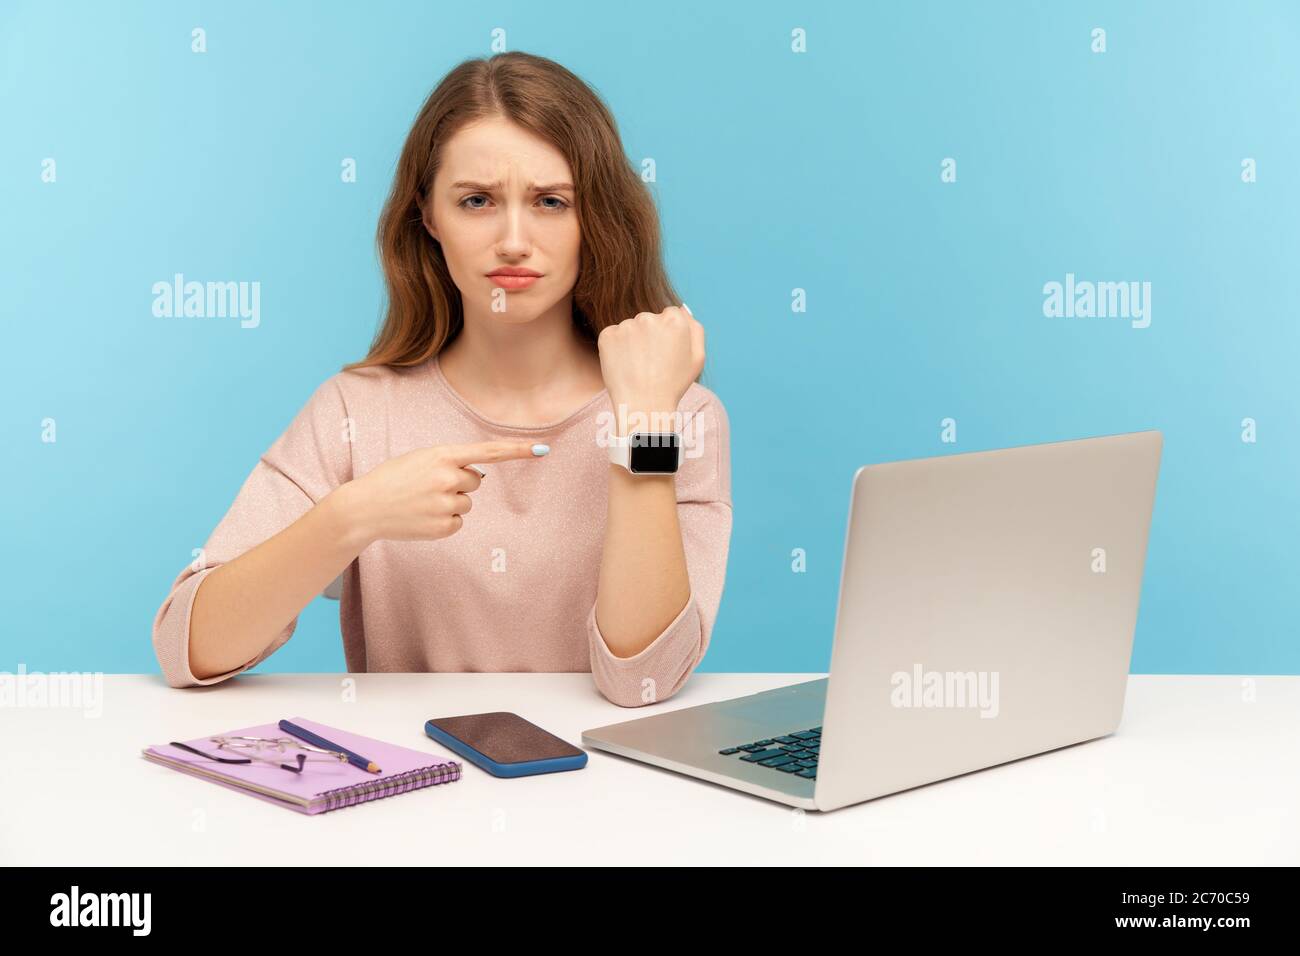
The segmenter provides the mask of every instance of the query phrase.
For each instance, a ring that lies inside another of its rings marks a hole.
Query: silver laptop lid
[[[1162,441],[1159,431],[1105,437],[865,466],[853,478],[815,801],[823,811],[1111,733],[1121,720]]]

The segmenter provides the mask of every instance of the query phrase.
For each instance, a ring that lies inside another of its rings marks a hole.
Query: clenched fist
[[[701,372],[705,359],[704,329],[685,306],[667,308],[659,313],[644,312],[602,330],[597,341],[603,377],[615,409],[622,405],[634,411],[655,412],[674,412],[683,395]]]

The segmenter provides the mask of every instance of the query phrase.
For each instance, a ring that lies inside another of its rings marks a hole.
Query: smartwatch
[[[634,475],[673,475],[679,471],[682,447],[681,434],[676,432],[645,432],[635,431],[627,436],[610,436],[609,457],[611,462],[621,466]]]

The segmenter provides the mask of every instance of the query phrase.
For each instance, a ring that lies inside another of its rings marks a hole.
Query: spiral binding
[[[454,760],[445,763],[402,773],[383,778],[326,791],[319,795],[325,800],[324,812],[358,804],[438,784],[459,780],[462,770],[462,765]]]

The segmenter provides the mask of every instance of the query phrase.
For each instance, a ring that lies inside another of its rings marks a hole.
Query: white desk
[[[312,817],[149,763],[140,756],[141,747],[299,715],[382,739],[446,754],[422,733],[426,717],[511,709],[576,744],[584,728],[824,676],[804,674],[696,674],[679,695],[653,708],[625,710],[603,700],[586,674],[455,674],[251,675],[211,688],[176,690],[151,675],[104,675],[102,716],[88,719],[81,710],[26,707],[0,710],[0,757],[6,767],[0,797],[0,864],[98,865],[288,863],[350,864],[511,863],[672,864],[1300,864],[1300,677],[1255,677],[1255,702],[1246,702],[1241,677],[1133,676],[1123,722],[1114,736],[827,813],[805,812],[596,751],[584,770],[502,781],[467,763],[461,781]],[[342,679],[355,679],[356,702],[341,701]]]

